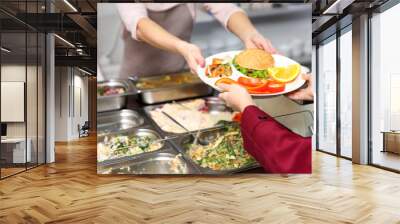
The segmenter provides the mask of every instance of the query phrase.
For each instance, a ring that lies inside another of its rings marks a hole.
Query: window
[[[317,149],[332,153],[336,153],[336,117],[336,40],[334,35],[325,43],[319,46],[318,51],[318,87],[317,85],[318,100],[317,104],[318,110],[318,130]]]
[[[0,147],[0,178],[4,178],[37,166],[45,162],[45,59],[46,57],[45,46],[46,41],[44,33],[40,33],[35,28],[31,28],[11,15],[0,11],[0,44],[1,48],[0,67],[0,87],[1,91],[0,104],[2,136]],[[17,4],[17,8],[11,7],[21,14],[26,13],[40,13],[45,1],[23,2],[22,1]],[[15,2],[0,2],[0,7],[5,6],[16,6]],[[11,101],[9,95],[14,96]]]
[[[27,68],[26,61],[27,56],[26,45],[26,32],[2,32],[0,41],[2,49],[8,49],[1,52],[1,71],[0,75],[1,103],[0,107],[1,115],[1,123],[5,127],[5,131],[3,132],[0,147],[0,166],[2,178],[26,170],[26,164],[31,162],[31,142],[27,138],[27,126],[25,114],[26,84],[26,72]],[[7,100],[6,95],[14,95],[14,101]],[[16,110],[8,110],[11,107]]]
[[[370,117],[372,123],[370,133],[371,131],[372,151],[370,157],[372,164],[378,165],[397,170],[400,170],[400,103],[399,99],[400,91],[400,69],[398,57],[398,52],[400,52],[400,46],[398,42],[400,38],[400,33],[393,27],[398,27],[398,21],[400,21],[400,3],[393,7],[379,14],[375,14],[371,19],[372,44],[371,55],[372,64],[371,79],[371,97],[370,102],[371,106]]]
[[[349,27],[345,29],[340,37],[340,154],[345,157],[352,158],[352,38],[351,25]]]

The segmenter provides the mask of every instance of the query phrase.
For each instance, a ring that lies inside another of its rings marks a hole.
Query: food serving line
[[[190,155],[190,144],[209,145],[219,137],[223,136],[231,122],[212,125],[222,118],[228,121],[232,119],[233,113],[221,100],[212,96],[213,90],[194,75],[187,73],[174,74],[119,81],[112,80],[98,83],[98,115],[97,119],[98,145],[98,174],[228,174],[240,172],[261,172],[262,170],[255,161],[245,156],[245,159],[237,158],[244,163],[225,165],[230,168],[220,167],[217,161],[212,161],[207,164],[203,165],[194,159],[195,155]],[[120,151],[121,155],[115,156],[110,153],[110,145],[116,150]],[[179,114],[187,115],[188,120],[183,122]],[[239,144],[240,133],[232,142]],[[125,147],[118,147],[123,141],[129,150]],[[202,121],[201,118],[210,120],[210,116],[212,121]],[[234,129],[230,133],[237,134]],[[135,144],[130,144],[130,141],[135,141]],[[124,138],[129,135],[133,138]]]
[[[289,58],[279,55],[273,55],[258,49],[249,49],[241,51],[229,51],[214,55],[206,58],[206,66],[197,68],[196,75],[186,72],[175,74],[151,76],[143,78],[133,77],[129,80],[119,81],[107,81],[98,83],[98,173],[156,174],[227,174],[246,171],[259,167],[256,161],[243,149],[243,142],[238,123],[233,121],[237,116],[218,97],[212,97],[213,89],[218,90],[218,83],[235,83],[241,85],[253,96],[264,97],[280,95],[290,92],[302,87],[306,81],[298,74],[308,72],[306,68]]]

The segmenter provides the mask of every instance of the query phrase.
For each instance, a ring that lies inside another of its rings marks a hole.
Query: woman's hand
[[[251,105],[255,105],[250,95],[245,88],[239,85],[235,84],[230,85],[228,84],[219,84],[218,87],[224,92],[219,94],[219,98],[223,99],[229,107],[236,111],[243,112],[246,107]]]
[[[184,57],[192,72],[196,75],[196,69],[197,65],[204,66],[205,62],[200,50],[197,46],[180,39],[167,31],[162,27],[158,24],[148,18],[141,18],[138,23],[136,32],[138,39],[147,43],[154,47],[168,51],[180,54]]]
[[[256,29],[251,22],[246,14],[240,11],[232,14],[229,19],[227,25],[229,30],[232,32],[242,40],[244,44],[247,49],[251,48],[255,48],[262,49],[272,54],[276,53],[276,51],[269,40],[263,37]]]
[[[184,57],[190,69],[193,74],[197,74],[196,69],[197,71],[197,66],[199,65],[202,67],[206,66],[205,65],[205,60],[203,56],[202,55],[200,48],[193,44],[183,41],[177,45],[177,49],[180,54]]]
[[[298,90],[287,94],[287,98],[288,97],[293,100],[299,100],[312,101],[314,100],[314,96],[312,86],[312,81],[311,74],[302,74],[302,78],[307,81],[307,87]]]
[[[268,52],[269,53],[273,54],[277,53],[276,49],[273,47],[271,42],[256,31],[253,32],[247,35],[243,38],[243,42],[244,42],[246,48],[248,49],[252,48],[256,48],[264,50]]]

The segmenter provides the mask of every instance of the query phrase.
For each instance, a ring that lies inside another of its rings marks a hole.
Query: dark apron
[[[129,32],[125,29],[124,32],[123,37],[125,44],[123,62],[121,67],[120,78],[124,79],[134,75],[139,76],[144,76],[171,73],[181,71],[185,68],[186,63],[184,58],[180,55],[156,48],[144,42],[135,40],[131,37]],[[181,4],[166,11],[158,12],[147,10],[148,16],[149,18],[173,35],[185,41],[190,41],[190,39],[193,27],[193,19],[186,4]]]

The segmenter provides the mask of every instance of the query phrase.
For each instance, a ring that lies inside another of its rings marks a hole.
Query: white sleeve
[[[147,10],[144,4],[142,3],[117,3],[117,8],[119,12],[120,17],[124,25],[129,32],[130,32],[133,39],[138,40],[137,37],[137,25],[140,19],[146,17],[147,17]]]
[[[211,13],[227,30],[228,22],[232,14],[239,11],[245,13],[241,8],[232,3],[204,3],[204,5],[205,9]]]

